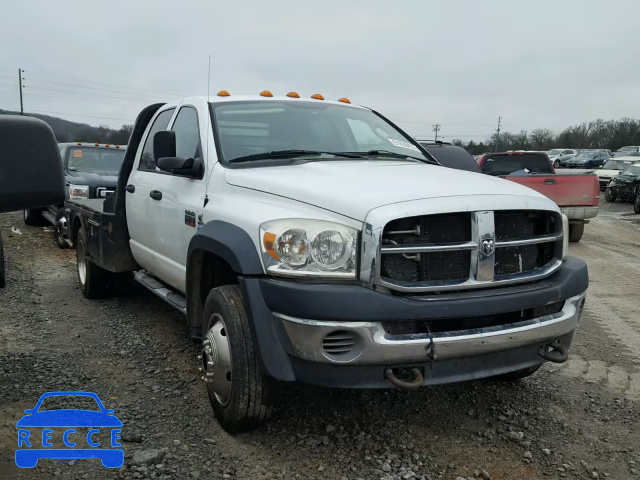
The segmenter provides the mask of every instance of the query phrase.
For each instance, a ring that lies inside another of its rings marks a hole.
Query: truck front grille
[[[431,287],[480,286],[502,280],[536,274],[561,259],[562,251],[562,221],[558,213],[539,210],[506,210],[451,213],[402,218],[388,222],[384,228],[381,241],[380,278],[386,284],[404,289]]]

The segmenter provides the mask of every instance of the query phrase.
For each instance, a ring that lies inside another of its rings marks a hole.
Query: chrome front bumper
[[[438,360],[452,359],[476,356],[513,349],[556,339],[575,330],[579,323],[586,291],[579,295],[566,300],[563,309],[558,313],[516,323],[488,328],[437,333],[432,334],[431,338],[427,335],[421,334],[394,336],[388,335],[380,322],[350,322],[320,321],[296,318],[276,313],[272,314],[282,322],[288,338],[288,353],[303,360],[316,363],[339,365],[396,365],[428,362],[431,340],[435,346],[435,350]],[[323,347],[323,342],[329,333],[346,338],[351,335],[353,347],[350,354],[331,355]]]

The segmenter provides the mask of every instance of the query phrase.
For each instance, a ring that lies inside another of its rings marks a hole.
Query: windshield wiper
[[[439,165],[439,163],[425,157],[422,158],[410,155],[384,150],[371,150],[367,152],[347,152],[350,153],[357,154],[363,156],[376,156],[385,157],[406,159],[410,159],[419,161],[423,163],[431,163],[429,164]]]
[[[360,154],[355,153],[322,151],[306,150],[280,150],[278,151],[264,152],[240,157],[230,160],[230,163],[239,163],[267,159],[286,159],[310,155],[321,155],[328,154],[339,157],[350,158],[363,158]]]

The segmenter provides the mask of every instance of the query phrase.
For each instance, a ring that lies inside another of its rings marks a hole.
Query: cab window
[[[153,136],[159,131],[166,130],[176,108],[172,108],[164,111],[159,114],[154,121],[145,142],[138,168],[138,170],[155,172],[159,170],[156,166],[153,153]]]

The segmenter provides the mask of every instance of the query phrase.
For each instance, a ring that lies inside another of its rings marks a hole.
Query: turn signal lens
[[[320,94],[315,94],[311,95],[311,98],[314,99],[320,100],[324,100],[324,97]]]
[[[260,94],[260,96],[267,97],[273,97],[273,94],[269,91],[267,90],[263,90]]]
[[[289,97],[294,98],[300,98],[300,95],[296,92],[290,92],[285,96]]]
[[[281,260],[275,251],[274,241],[275,243],[276,235],[269,232],[265,232],[263,240],[263,244],[268,254],[276,260]]]
[[[344,103],[351,104],[350,100],[348,98],[344,97],[342,98],[341,98],[337,101]]]
[[[225,90],[222,90],[217,93],[217,96],[221,97],[225,97],[230,96],[230,94],[229,92]]]

